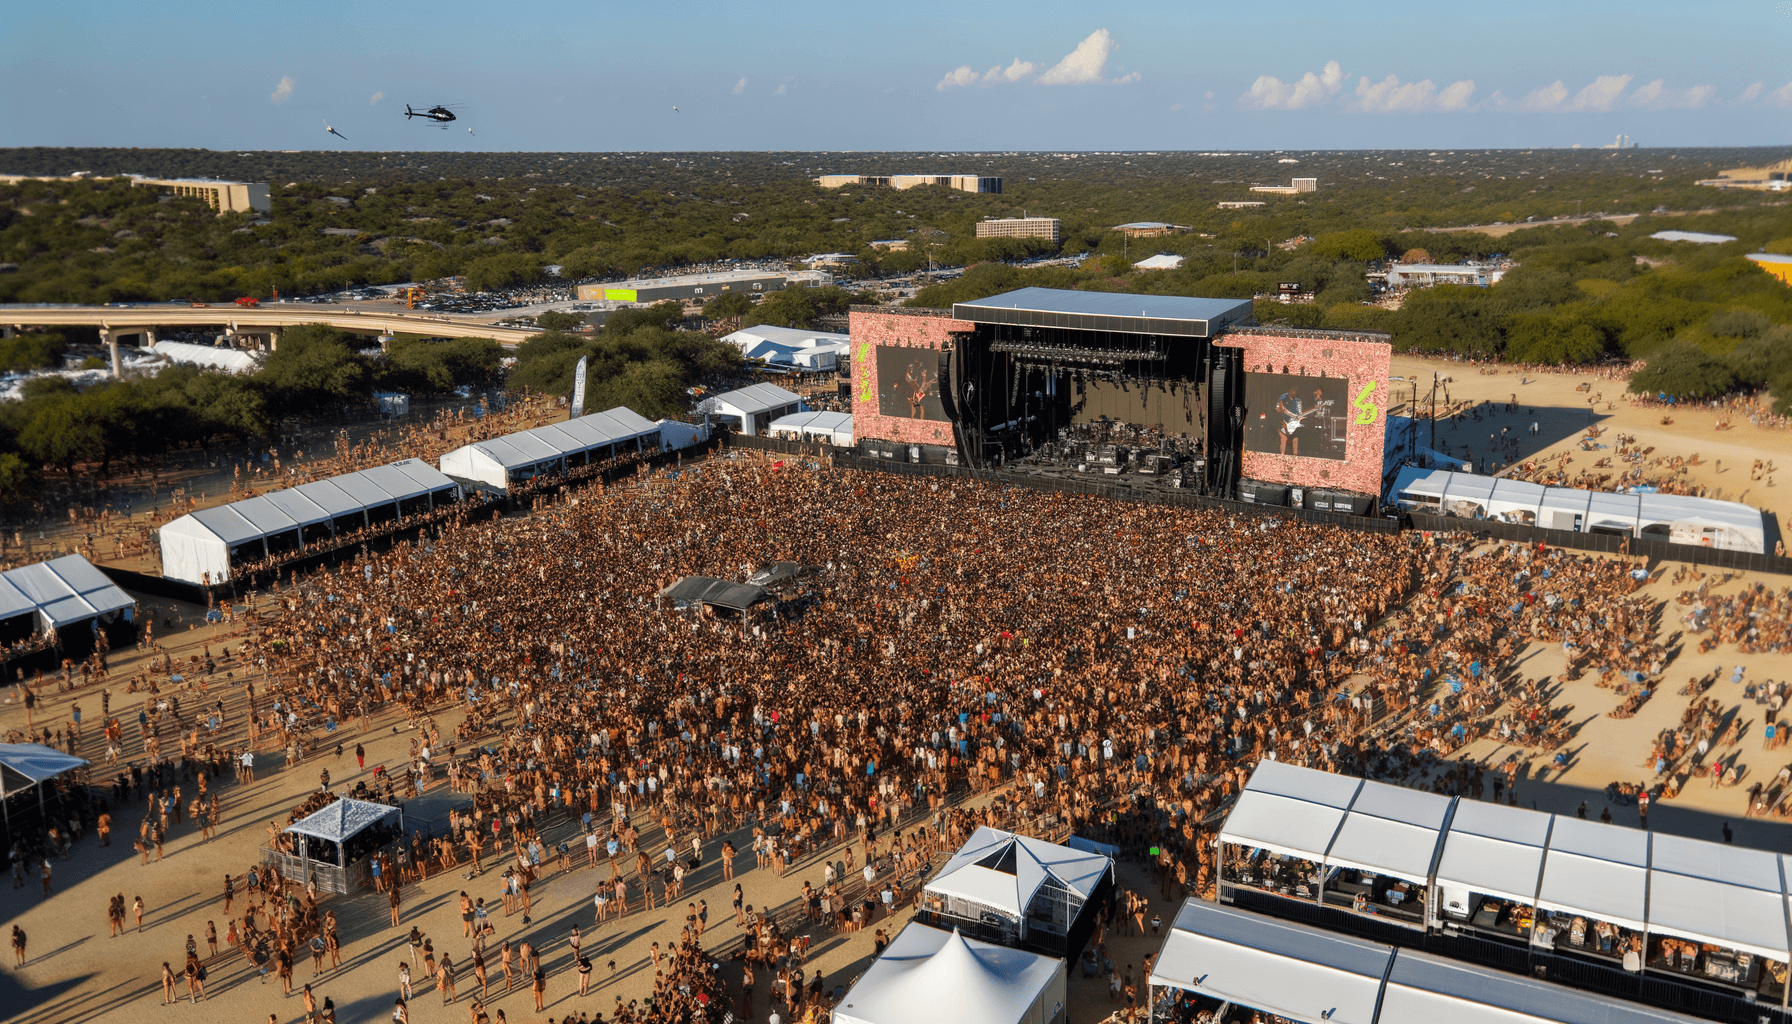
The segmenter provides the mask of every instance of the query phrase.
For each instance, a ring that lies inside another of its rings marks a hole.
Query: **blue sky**
[[[1004,150],[1514,147],[1604,144],[1624,132],[1645,146],[1772,145],[1792,143],[1792,0],[1731,0],[1721,3],[1604,2],[1380,3],[978,3],[493,3],[125,4],[68,2],[0,4],[0,145],[413,150]],[[442,132],[400,117],[405,105],[460,104],[461,122]]]

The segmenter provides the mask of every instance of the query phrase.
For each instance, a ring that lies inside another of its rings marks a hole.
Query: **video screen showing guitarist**
[[[1245,448],[1251,451],[1297,457],[1318,458],[1342,461],[1346,456],[1343,440],[1334,440],[1333,419],[1345,415],[1345,378],[1246,373],[1246,399],[1247,411]]]

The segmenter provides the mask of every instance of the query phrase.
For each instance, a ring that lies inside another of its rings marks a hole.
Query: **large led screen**
[[[949,421],[940,400],[939,353],[933,349],[884,346],[877,346],[875,350],[878,387],[878,414],[888,417],[915,420]]]
[[[1246,415],[1243,444],[1246,451],[1286,456],[1344,461],[1347,455],[1347,429],[1350,421],[1345,378],[1337,377],[1303,376],[1247,372],[1244,376]]]

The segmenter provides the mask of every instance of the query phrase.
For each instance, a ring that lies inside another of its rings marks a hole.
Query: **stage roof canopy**
[[[659,592],[659,596],[681,603],[699,603],[744,612],[753,605],[769,597],[764,587],[701,576],[690,576],[679,580]]]
[[[953,306],[953,318],[970,322],[1137,334],[1212,337],[1228,325],[1249,319],[1253,310],[1252,300],[1218,299],[1179,296],[1102,293],[1031,287]]]

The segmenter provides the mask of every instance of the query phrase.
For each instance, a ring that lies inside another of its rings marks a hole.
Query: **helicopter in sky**
[[[457,119],[455,113],[446,106],[438,105],[425,111],[415,111],[408,103],[404,116],[411,118],[421,117],[444,125]]]

